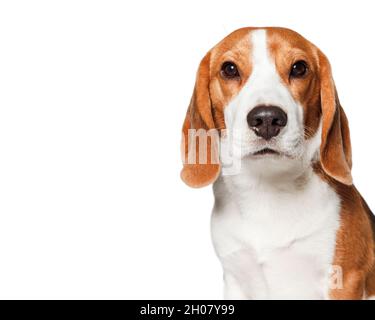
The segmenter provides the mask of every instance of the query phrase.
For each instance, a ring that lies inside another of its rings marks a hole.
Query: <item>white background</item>
[[[375,208],[373,193],[375,178],[373,140],[375,112],[374,94],[375,54],[373,1],[204,1],[3,1],[0,5],[0,298],[222,298],[222,279],[221,268],[211,244],[209,222],[213,200],[211,188],[191,190],[180,181],[179,172],[181,168],[179,146],[181,126],[192,91],[198,63],[205,53],[228,33],[242,26],[284,26],[294,29],[319,46],[331,60],[340,97],[350,121],[354,154],[354,180],[371,207]]]

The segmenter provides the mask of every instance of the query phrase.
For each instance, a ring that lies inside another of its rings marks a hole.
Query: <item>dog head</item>
[[[339,182],[348,185],[352,184],[351,171],[351,146],[347,119],[338,99],[328,59],[318,48],[295,32],[288,29],[278,28],[244,28],[233,32],[208,52],[201,62],[198,71],[194,90],[184,123],[182,144],[184,165],[181,175],[184,182],[193,187],[201,187],[214,182],[220,173],[222,161],[219,156],[221,148],[229,143],[241,151],[236,156],[256,171],[266,175],[289,174],[303,169],[315,162],[320,162],[322,168],[327,175]]]

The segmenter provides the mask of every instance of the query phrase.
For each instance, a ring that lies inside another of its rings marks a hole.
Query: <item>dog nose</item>
[[[254,131],[256,135],[268,140],[278,135],[283,127],[285,127],[287,123],[287,115],[281,108],[274,106],[257,106],[250,111],[247,116],[247,122],[250,128]]]

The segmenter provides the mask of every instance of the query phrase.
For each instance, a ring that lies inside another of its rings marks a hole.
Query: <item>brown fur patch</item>
[[[375,257],[374,238],[373,231],[371,227],[370,216],[372,214],[364,204],[361,196],[354,185],[349,186],[341,183],[331,178],[325,173],[320,164],[314,165],[314,171],[335,190],[340,197],[341,201],[340,226],[336,236],[336,245],[333,265],[342,267],[343,273],[343,288],[330,290],[330,297],[333,299],[362,299],[365,292],[369,295],[375,295]]]

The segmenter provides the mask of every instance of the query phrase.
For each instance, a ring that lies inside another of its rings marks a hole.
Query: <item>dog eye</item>
[[[300,78],[304,76],[307,72],[308,69],[307,64],[305,61],[296,61],[298,62],[294,63],[291,69],[290,76],[294,78]]]
[[[221,68],[221,73],[223,77],[230,79],[238,78],[240,76],[239,73],[237,66],[234,63],[230,62],[224,62]]]

